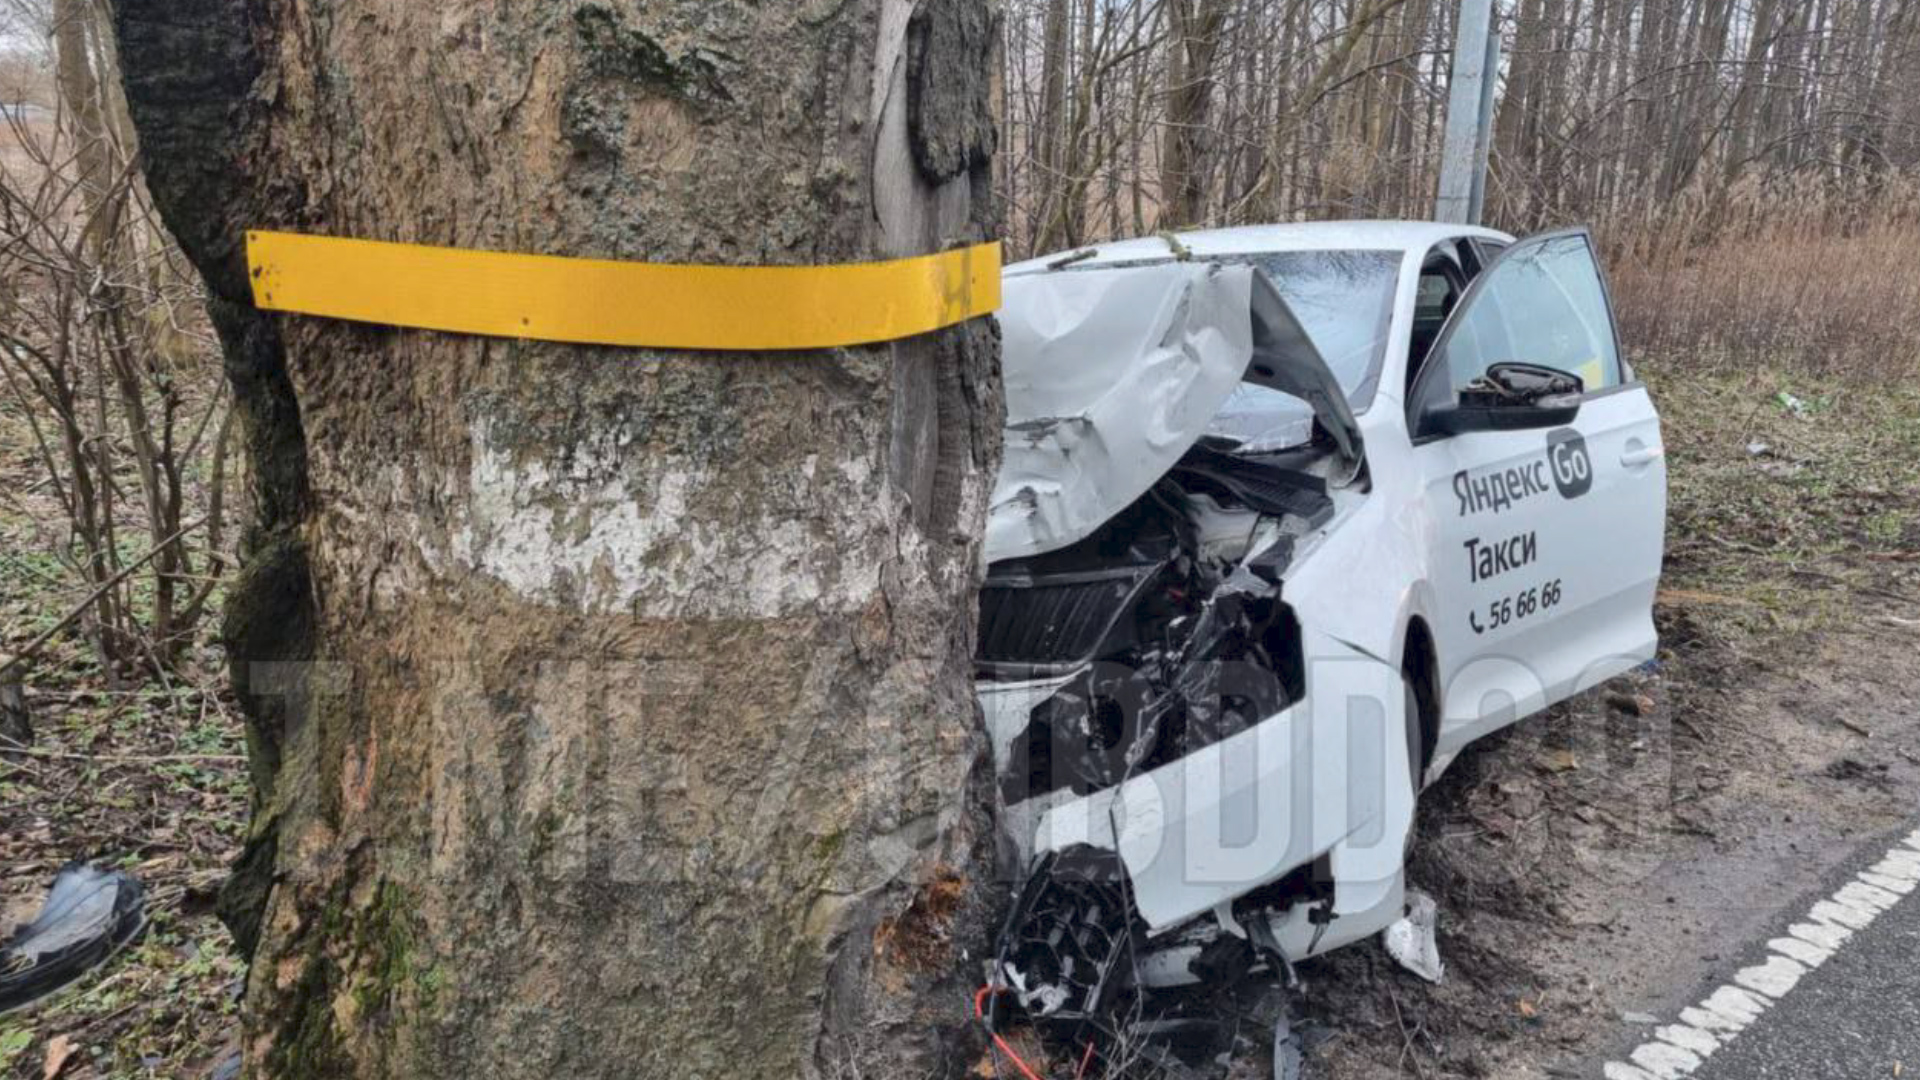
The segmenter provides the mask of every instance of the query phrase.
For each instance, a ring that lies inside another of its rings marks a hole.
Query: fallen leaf
[[[1649,697],[1643,694],[1617,694],[1609,694],[1606,700],[1608,705],[1626,714],[1643,717],[1652,714],[1656,703]]]
[[[1561,748],[1548,753],[1543,762],[1543,768],[1549,772],[1558,773],[1577,770],[1579,766],[1578,760],[1573,750],[1569,748]]]
[[[65,1034],[54,1037],[48,1044],[44,1063],[42,1080],[53,1080],[60,1075],[75,1052],[75,1048],[70,1038]]]

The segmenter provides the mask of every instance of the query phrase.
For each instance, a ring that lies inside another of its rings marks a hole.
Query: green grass
[[[1817,628],[1854,615],[1854,593],[1872,587],[1877,559],[1903,558],[1920,549],[1920,529],[1916,529],[1916,492],[1920,492],[1920,392],[1907,380],[1879,386],[1819,380],[1770,368],[1741,373],[1690,371],[1677,366],[1644,371],[1661,412],[1670,470],[1669,545],[1664,587],[1707,594],[1701,606],[1717,612],[1717,621],[1738,634]]]

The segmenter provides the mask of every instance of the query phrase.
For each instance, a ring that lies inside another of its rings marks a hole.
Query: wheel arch
[[[1440,670],[1435,637],[1425,617],[1417,612],[1410,615],[1402,635],[1400,670],[1412,685],[1419,708],[1422,743],[1420,760],[1423,770],[1432,765],[1438,741],[1441,711]]]

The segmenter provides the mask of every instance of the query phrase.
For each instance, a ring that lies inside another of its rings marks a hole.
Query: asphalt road
[[[1920,890],[1915,890],[1842,945],[1833,957],[1805,976],[1757,1022],[1720,1049],[1692,1074],[1697,1080],[1819,1080],[1847,1078],[1920,1077]]]
[[[1640,1061],[1646,1073],[1664,1080],[1875,1080],[1894,1077],[1920,1078],[1920,888],[1914,888],[1856,931],[1823,962],[1810,969],[1737,1035],[1726,1038],[1694,1068],[1661,1069],[1652,1061]],[[1835,893],[1888,854],[1886,844],[1867,845],[1832,875],[1828,888]],[[1787,925],[1808,920],[1803,904],[1795,903],[1772,930],[1775,938],[1788,936]],[[1744,948],[1749,963],[1768,956],[1766,938]],[[1909,860],[1920,853],[1911,846],[1895,845],[1892,850]]]

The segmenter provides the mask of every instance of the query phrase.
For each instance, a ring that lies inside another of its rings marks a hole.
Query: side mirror
[[[1442,434],[1459,434],[1482,431],[1520,431],[1565,426],[1577,419],[1585,383],[1576,375],[1545,366],[1511,362],[1492,365],[1485,374],[1460,391],[1457,403],[1449,403],[1427,410],[1426,419],[1428,430]]]

